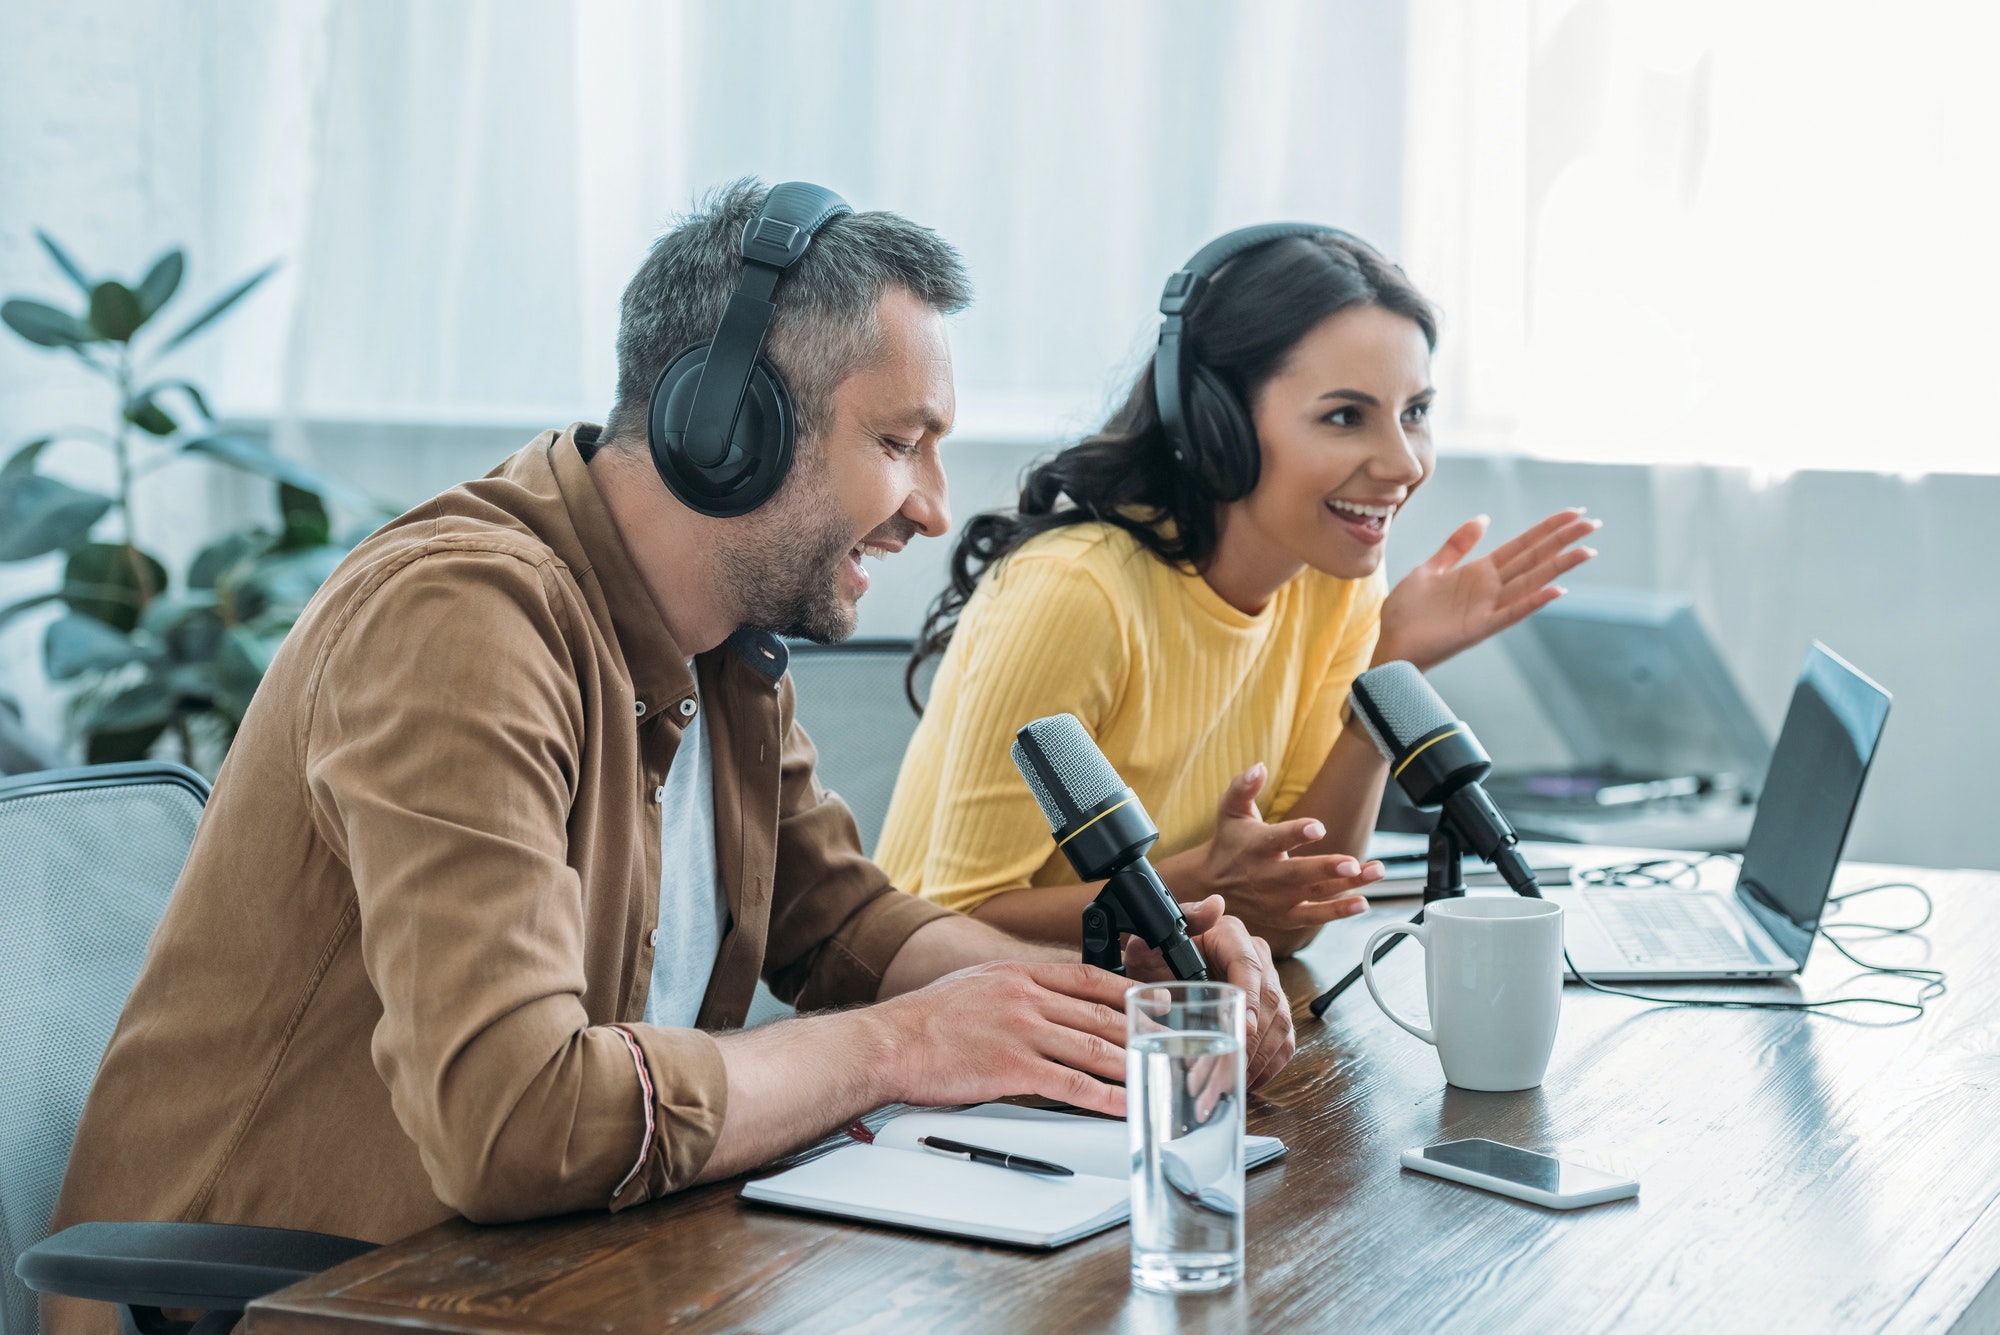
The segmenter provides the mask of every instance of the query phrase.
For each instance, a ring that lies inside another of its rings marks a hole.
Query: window
[[[2000,91],[1992,66],[2000,19],[1990,7],[1875,0],[1418,0],[1412,7],[1406,254],[1411,271],[1446,307],[1439,371],[1445,440],[1579,460],[1724,462],[1772,472],[1811,467],[1898,471],[2000,471],[2000,421],[1987,391],[2000,367],[2000,187],[1993,170]]]
[[[653,237],[703,187],[748,174],[823,182],[862,207],[894,208],[941,231],[967,254],[979,297],[954,330],[962,431],[1041,439],[1094,422],[1153,337],[1161,281],[1206,239],[1233,226],[1287,216],[1341,223],[1395,251],[1401,228],[1404,22],[1401,0],[1256,0],[1252,3],[1034,0],[938,5],[922,0],[732,4],[557,4],[531,6],[343,4],[329,14],[296,322],[285,377],[290,414],[406,420],[561,422],[609,409],[618,295]]]

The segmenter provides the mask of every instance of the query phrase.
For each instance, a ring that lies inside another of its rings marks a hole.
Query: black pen
[[[1073,1170],[1057,1164],[933,1136],[918,1138],[918,1144],[934,1152],[1019,1171],[1048,1176],[1074,1176]]]

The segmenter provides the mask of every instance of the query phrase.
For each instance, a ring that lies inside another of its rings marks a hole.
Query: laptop
[[[1547,897],[1565,907],[1565,941],[1577,972],[1609,981],[1782,977],[1802,970],[1814,940],[1858,800],[1885,723],[1891,697],[1888,692],[1817,641],[1806,658],[1771,760],[1733,892],[1584,886],[1551,890]]]

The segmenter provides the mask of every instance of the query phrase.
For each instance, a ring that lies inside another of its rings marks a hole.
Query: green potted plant
[[[226,315],[272,273],[273,264],[238,282],[164,336],[154,322],[179,291],[186,261],[178,248],[160,256],[137,285],[89,277],[53,238],[37,232],[44,249],[85,299],[81,313],[23,296],[0,303],[0,321],[28,342],[74,361],[109,383],[113,413],[109,429],[71,425],[18,445],[0,468],[0,562],[21,562],[63,553],[59,586],[0,608],[0,626],[32,608],[59,602],[65,610],[43,636],[43,667],[52,680],[73,684],[68,717],[90,763],[142,758],[170,736],[184,761],[207,770],[220,760],[274,652],[305,603],[351,544],[335,541],[328,500],[372,523],[385,513],[368,495],[273,453],[255,439],[218,428],[205,395],[188,380],[160,377],[159,364]],[[169,461],[192,455],[272,480],[281,523],[232,530],[201,549],[177,579],[135,540],[132,497],[144,477]],[[52,444],[75,441],[106,450],[114,466],[116,489],[109,495],[82,489],[38,470],[43,454]]]

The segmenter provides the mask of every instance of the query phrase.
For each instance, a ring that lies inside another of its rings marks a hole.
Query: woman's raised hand
[[[1375,663],[1404,659],[1426,670],[1523,619],[1564,594],[1552,581],[1597,555],[1593,548],[1574,545],[1601,527],[1601,521],[1584,518],[1581,506],[1557,512],[1475,561],[1466,559],[1485,533],[1490,521],[1485,515],[1469,520],[1453,532],[1436,554],[1412,570],[1391,590],[1383,606]]]
[[[1344,854],[1291,855],[1291,850],[1325,838],[1325,826],[1310,818],[1266,824],[1254,801],[1268,774],[1261,762],[1229,783],[1219,803],[1215,836],[1190,854],[1199,859],[1198,894],[1222,894],[1229,913],[1242,920],[1252,933],[1280,945],[1311,934],[1323,923],[1364,911],[1360,888],[1383,877],[1382,865]],[[1175,886],[1179,899],[1196,898]]]

